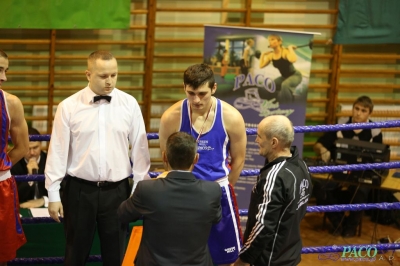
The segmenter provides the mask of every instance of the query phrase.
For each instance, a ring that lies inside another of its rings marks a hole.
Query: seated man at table
[[[158,178],[154,180],[144,180],[139,182],[132,196],[121,204],[118,210],[119,219],[124,223],[135,221],[143,217],[143,234],[138,252],[135,259],[135,266],[176,265],[209,266],[213,265],[207,242],[212,225],[218,223],[222,217],[221,210],[221,190],[218,183],[197,179],[191,172],[199,157],[196,140],[186,132],[176,132],[168,137],[165,150],[162,155],[165,168],[169,171],[165,178]]]
[[[315,182],[315,188],[317,203],[322,205],[341,204],[347,204],[366,203],[368,198],[369,188],[364,186],[355,186],[353,185],[347,186],[334,182],[319,182]],[[382,143],[382,134],[380,128],[361,129],[342,131],[329,131],[319,138],[314,146],[314,150],[321,159],[327,163],[335,160],[334,156],[336,147],[334,142],[339,138],[345,138],[371,142]],[[345,217],[344,213],[338,212],[327,212],[326,215],[334,227],[332,233],[335,235],[341,235],[344,237],[352,237],[356,235],[356,229],[360,222],[362,215],[362,211],[354,211]],[[338,124],[363,123],[372,122],[369,118],[372,113],[374,105],[371,99],[367,96],[360,96],[353,104],[352,113],[352,117],[343,117],[338,120]]]
[[[27,154],[22,159],[12,166],[11,171],[12,175],[21,175],[44,174],[44,171],[46,162],[47,154],[41,150],[41,141],[29,141],[29,150]],[[20,206],[22,208],[28,208],[47,207],[48,200],[47,195],[47,191],[45,187],[44,181],[29,181],[25,182],[23,181],[21,182],[17,182]],[[40,135],[39,131],[35,128],[29,127],[28,130],[29,135]]]

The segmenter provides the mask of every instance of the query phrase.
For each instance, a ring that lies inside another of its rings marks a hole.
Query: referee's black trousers
[[[65,261],[64,265],[71,266],[84,266],[90,253],[96,229],[97,229],[100,241],[102,261],[104,266],[117,266],[122,264],[126,246],[127,228],[118,219],[117,210],[121,202],[127,199],[130,194],[130,189],[129,182],[127,178],[119,182],[101,184],[100,188],[96,182],[91,182],[74,177],[67,176],[63,192],[62,199],[64,214],[64,228],[66,240]]]

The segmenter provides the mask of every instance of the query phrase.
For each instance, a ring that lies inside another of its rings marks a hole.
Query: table
[[[364,185],[371,187],[372,188],[377,188],[395,191],[400,191],[400,178],[398,177],[393,177],[394,173],[399,172],[400,170],[398,169],[390,169],[386,178],[383,183],[379,186],[375,186],[367,184]],[[315,173],[317,174],[311,174],[312,179],[313,178],[326,180],[329,176],[329,173],[325,173],[321,174],[319,173]],[[363,183],[350,182],[348,181],[336,180],[331,177],[329,180],[337,182],[346,182],[354,184],[365,184]]]
[[[363,183],[333,179],[332,176],[329,180],[338,183],[342,183],[354,185],[361,185],[365,187],[371,188],[372,193],[372,203],[376,199],[376,195],[378,195],[378,202],[385,202],[385,201],[380,200],[380,194],[376,194],[377,191],[382,190],[387,190],[387,193],[397,192],[392,195],[400,202],[400,177],[394,177],[393,175],[397,172],[396,176],[400,171],[400,169],[390,169],[387,176],[381,185],[379,186]],[[373,210],[368,212],[370,216],[371,214],[371,219],[374,219],[374,222],[379,222],[379,216],[385,220],[387,217],[393,215],[387,213],[388,211],[377,211]],[[326,173],[321,174],[317,173],[315,174],[311,174],[312,179],[318,179],[327,181],[330,174]],[[324,227],[325,225],[326,217],[325,214],[322,222]],[[387,200],[386,202],[391,202],[391,200]],[[361,223],[359,229],[361,231]],[[394,222],[398,225],[395,219]],[[393,197],[393,202],[395,201]]]

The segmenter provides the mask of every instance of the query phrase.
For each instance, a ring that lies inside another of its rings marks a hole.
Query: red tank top
[[[4,92],[0,89],[0,109],[1,113],[0,128],[1,132],[0,133],[0,171],[4,171],[10,169],[12,165],[11,161],[7,153],[8,147],[8,141],[9,133],[10,121],[7,109],[6,101]]]

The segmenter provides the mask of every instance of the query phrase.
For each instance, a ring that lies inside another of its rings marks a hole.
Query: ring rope
[[[337,252],[343,252],[345,248],[350,250],[362,248],[368,249],[369,248],[375,248],[378,250],[394,250],[400,248],[400,243],[388,243],[386,244],[377,244],[355,245],[339,245],[327,246],[305,247],[302,248],[302,254],[322,253]],[[41,258],[17,258],[7,263],[10,265],[31,264],[60,264],[64,262],[64,257],[43,257]],[[90,255],[88,258],[88,262],[101,262],[102,260],[100,255]]]
[[[358,211],[374,209],[387,210],[395,210],[399,209],[400,211],[400,202],[389,203],[387,202],[382,202],[380,203],[374,203],[352,204],[345,204],[329,205],[307,206],[307,208],[306,212],[310,213],[313,212],[332,212],[353,211]],[[248,210],[244,209],[239,209],[239,216],[247,216],[248,214]]]
[[[331,212],[352,211],[357,211],[373,209],[388,210],[395,210],[400,209],[400,202],[391,203],[385,202],[380,203],[353,204],[331,205],[307,206],[307,213],[316,212]],[[24,224],[47,223],[56,223],[51,217],[21,217],[21,223]],[[248,209],[238,209],[239,216],[248,216]]]
[[[7,263],[9,265],[13,265],[28,264],[32,265],[39,264],[63,264],[64,262],[64,257],[45,257],[39,258],[41,257],[37,258],[17,258]],[[87,262],[102,262],[102,259],[100,255],[91,255],[90,257],[89,255]]]
[[[387,121],[376,122],[358,123],[344,124],[326,125],[304,126],[294,126],[294,132],[297,133],[321,132],[334,131],[350,130],[359,129],[384,128],[400,127],[400,120],[391,120]],[[30,135],[29,137],[30,141],[49,141],[52,135]],[[256,135],[258,129],[254,128],[246,128],[247,135]],[[147,137],[150,141],[150,139],[159,139],[158,133],[147,133]]]
[[[324,246],[308,247],[303,247],[302,250],[302,254],[319,253],[337,252],[341,252],[345,249],[343,248],[347,248],[351,247],[351,249],[356,248],[356,249],[363,248],[375,248],[378,250],[392,250],[399,249],[400,247],[400,243],[386,243],[384,244],[373,244],[343,245]]]
[[[335,125],[301,126],[294,126],[294,133],[319,132],[360,129],[381,128],[400,127],[400,120],[366,123],[339,124]],[[314,206],[307,206],[307,212],[333,212],[350,210],[351,211],[357,210],[378,209],[389,210],[400,209],[400,203],[395,203],[354,204],[340,205]],[[320,173],[337,172],[349,170],[354,171],[377,169],[381,169],[400,168],[400,162],[392,162],[388,163],[381,163],[333,166],[319,166],[309,167],[310,173]],[[375,248],[378,250],[392,250],[400,248],[400,243],[391,243],[387,244],[379,244],[357,245],[338,246],[302,247],[302,254],[317,253],[340,252],[347,248]],[[51,257],[47,258],[17,258],[7,263],[10,265],[29,264],[55,264],[64,262],[64,257]],[[23,224],[46,223],[53,223],[56,221],[49,217],[23,218],[20,219]],[[44,181],[44,175],[21,175],[15,177],[17,181]],[[50,135],[29,135],[30,141],[46,141],[50,140]],[[243,170],[240,176],[255,176],[259,174],[259,170]],[[101,262],[102,260],[100,255],[90,255],[87,262]],[[255,135],[257,130],[253,128],[249,128],[245,130],[247,135]],[[159,138],[157,133],[147,133],[148,139],[157,139]],[[248,214],[248,210],[239,210],[239,215],[244,216]],[[161,173],[155,172],[149,172],[150,177],[156,177]]]
[[[385,169],[400,168],[400,161],[393,162],[377,163],[355,164],[343,165],[319,166],[309,166],[309,173],[327,173],[331,172],[354,171],[359,171],[377,169]],[[42,174],[38,175],[14,175],[15,180],[19,182],[28,181],[44,181],[46,177]],[[256,176],[259,174],[259,170],[242,170],[240,176]],[[157,177],[162,172],[148,172],[149,176],[152,178]],[[132,178],[132,176],[129,177]]]

